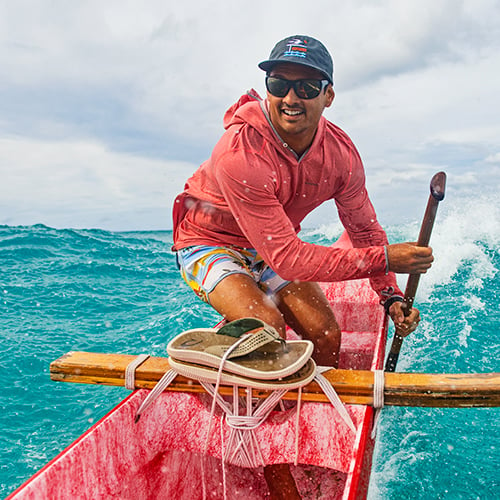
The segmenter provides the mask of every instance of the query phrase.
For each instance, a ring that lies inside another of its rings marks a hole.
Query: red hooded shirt
[[[225,113],[224,124],[226,131],[215,147],[209,160],[203,163],[186,184],[184,192],[176,198],[174,205],[174,250],[194,245],[231,246],[254,248],[268,265],[283,279],[290,280],[330,282],[369,277],[375,291],[379,292],[388,287],[402,295],[397,287],[394,273],[386,273],[386,259],[384,246],[388,243],[386,235],[379,223],[365,187],[365,175],[361,159],[350,138],[338,127],[321,117],[315,137],[309,149],[300,158],[280,138],[274,129],[267,113],[266,104],[254,90],[243,96]],[[299,238],[300,225],[307,214],[327,200],[334,200],[341,220],[355,248],[347,250],[307,243]]]

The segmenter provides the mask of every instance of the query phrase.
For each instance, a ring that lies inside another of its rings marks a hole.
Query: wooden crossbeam
[[[385,372],[384,395],[385,405],[394,406],[435,407],[500,407],[500,373],[457,374],[391,373]],[[117,386],[124,386],[125,370],[128,364],[135,359],[135,355],[82,352],[69,352],[50,364],[50,375],[52,380],[59,381]],[[333,369],[324,374],[346,404],[373,405],[373,395],[374,375],[372,371]],[[160,357],[150,357],[136,370],[135,381],[136,388],[151,389],[169,368],[168,358]],[[182,392],[204,392],[202,386],[197,382],[178,375],[167,390]],[[302,389],[302,401],[329,402],[315,381]],[[285,395],[285,399],[297,399],[297,391],[290,391]],[[221,387],[221,394],[232,394],[232,389],[228,387]],[[256,397],[267,395],[266,391],[253,390]]]

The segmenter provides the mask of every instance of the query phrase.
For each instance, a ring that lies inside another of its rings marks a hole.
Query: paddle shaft
[[[432,177],[430,185],[430,193],[426,209],[417,242],[417,246],[428,247],[436,215],[439,202],[443,200],[445,191],[446,175],[444,172],[439,172]],[[406,317],[410,314],[415,297],[420,277],[420,274],[410,274],[407,283],[403,305],[403,311]],[[404,337],[395,332],[391,347],[386,362],[385,371],[394,373]]]

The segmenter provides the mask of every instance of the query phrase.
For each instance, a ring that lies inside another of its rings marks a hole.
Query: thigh
[[[184,280],[203,301],[209,302],[209,295],[221,280],[232,274],[245,274],[251,277],[252,273],[249,267],[251,254],[247,255],[237,250],[231,248],[197,245],[177,251],[177,260],[179,269]]]
[[[301,336],[312,341],[315,346],[314,357],[318,364],[337,367],[340,348],[341,332],[327,298],[318,283],[312,282],[292,282],[276,294],[278,307],[283,315],[286,322],[292,328]]]
[[[285,322],[283,316],[274,302],[258,285],[252,277],[246,274],[231,274],[222,279],[208,295],[209,302],[226,320],[231,321],[245,317],[254,317],[262,320],[275,328],[279,332],[282,337],[285,337]]]

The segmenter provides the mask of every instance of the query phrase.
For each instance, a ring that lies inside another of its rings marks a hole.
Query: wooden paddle
[[[430,193],[420,232],[418,239],[417,245],[425,247],[428,246],[439,202],[443,200],[445,194],[446,174],[443,172],[437,172],[430,181]],[[420,277],[420,274],[410,274],[407,283],[403,305],[403,311],[406,317],[410,314],[413,304]],[[404,337],[399,335],[396,330],[392,343],[391,348],[386,361],[385,372],[394,372],[395,370]]]

